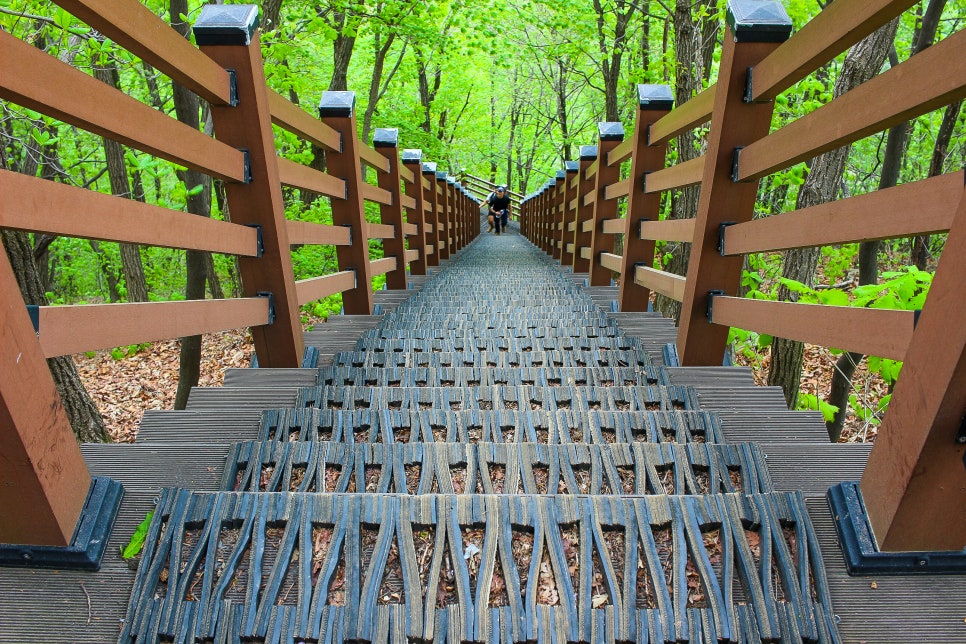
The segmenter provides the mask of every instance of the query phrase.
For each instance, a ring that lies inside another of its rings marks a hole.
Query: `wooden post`
[[[593,207],[593,219],[594,223],[591,240],[590,286],[610,286],[612,279],[612,271],[600,264],[600,256],[602,252],[614,253],[616,239],[613,234],[605,234],[602,229],[603,221],[617,218],[618,204],[617,199],[605,199],[606,188],[620,180],[620,164],[607,165],[608,154],[624,140],[624,130],[621,122],[603,122],[598,124],[599,135],[598,156],[598,167],[595,186],[596,198]]]
[[[744,98],[747,85],[748,70],[777,48],[790,35],[792,24],[780,2],[764,0],[752,3],[742,0],[730,0],[707,150],[677,343],[680,362],[685,366],[722,364],[729,328],[710,323],[708,313],[709,293],[718,292],[735,295],[739,287],[743,260],[741,256],[723,257],[717,249],[721,226],[727,222],[741,223],[752,219],[759,181],[737,183],[731,179],[739,149],[768,134],[774,103],[745,103]],[[754,22],[758,15],[769,16],[768,23],[761,24]]]
[[[563,198],[562,227],[560,234],[560,238],[562,246],[561,253],[561,264],[572,269],[574,262],[574,252],[566,250],[568,245],[573,243],[573,235],[569,230],[569,224],[575,221],[576,209],[571,209],[570,204],[576,197],[577,187],[571,185],[576,177],[579,169],[579,161],[565,161],[566,174],[564,194]]]
[[[428,184],[425,189],[424,203],[429,207],[426,211],[427,239],[427,245],[432,247],[433,251],[427,258],[428,267],[440,266],[439,240],[441,236],[439,218],[439,200],[436,188],[436,162],[426,162],[422,164],[423,179]]]
[[[405,252],[405,240],[403,210],[401,202],[401,182],[399,170],[398,137],[398,129],[376,128],[373,141],[375,150],[389,161],[389,172],[378,172],[378,186],[388,191],[392,196],[391,204],[380,204],[381,223],[393,225],[395,229],[394,239],[383,239],[384,256],[397,258],[396,269],[386,274],[386,288],[404,291],[407,287]]]
[[[211,105],[212,118],[217,139],[229,145],[247,151],[251,180],[245,183],[226,182],[225,187],[232,223],[260,227],[264,248],[262,256],[254,258],[239,257],[238,262],[244,295],[250,297],[265,293],[271,293],[275,312],[274,323],[251,328],[259,367],[299,367],[302,361],[303,339],[286,225],[283,201],[257,26],[257,9],[249,5],[206,5],[193,28],[195,39],[202,52],[226,69],[233,70],[237,87],[237,106]]]
[[[594,179],[586,177],[587,170],[598,157],[598,149],[596,145],[580,146],[580,162],[578,178],[576,228],[574,234],[574,273],[588,273],[590,269],[590,261],[581,256],[581,247],[591,247],[592,236],[591,232],[583,232],[583,223],[591,219],[593,215],[593,205],[584,205],[584,199],[595,187]]]
[[[355,287],[342,293],[345,314],[362,315],[371,315],[374,303],[372,288],[368,242],[368,227],[365,217],[363,190],[364,178],[361,162],[359,141],[354,110],[355,96],[353,92],[325,91],[319,105],[320,120],[341,134],[341,149],[339,153],[329,151],[325,154],[328,174],[344,180],[346,184],[346,196],[345,200],[333,199],[331,205],[334,225],[346,227],[350,230],[351,245],[335,247],[340,271],[354,270],[356,275]]]
[[[884,551],[962,551],[966,546],[966,435],[963,430],[966,407],[966,325],[961,323],[966,316],[966,301],[963,297],[962,279],[966,271],[966,200],[961,200],[926,301],[917,323],[884,422],[880,428],[860,485],[869,521],[880,549]]]
[[[91,485],[91,479],[70,425],[26,308],[15,277],[5,254],[0,251],[0,465],[0,543],[57,546],[67,546],[70,542]]]
[[[561,258],[561,243],[562,239],[560,229],[560,225],[562,221],[562,208],[565,191],[566,171],[559,169],[556,173],[556,178],[552,192],[552,200],[549,235],[550,249],[552,257],[559,261]]]
[[[448,199],[447,184],[446,180],[447,176],[445,172],[437,171],[435,175],[434,192],[437,197],[437,224],[439,228],[439,232],[437,238],[438,244],[441,248],[436,249],[441,263],[449,258],[452,239],[450,203]]]
[[[646,175],[664,167],[666,156],[666,142],[652,146],[648,144],[650,126],[673,109],[673,93],[668,85],[638,85],[639,109],[635,125],[633,154],[631,164],[631,184],[628,198],[625,225],[621,283],[618,301],[620,311],[647,311],[650,294],[650,290],[635,283],[635,270],[638,263],[652,268],[655,249],[655,241],[640,239],[640,226],[643,221],[658,221],[662,196],[658,193],[647,195],[644,191]]]
[[[411,171],[413,175],[413,182],[406,182],[405,193],[415,201],[415,206],[407,215],[408,222],[417,226],[417,233],[408,238],[410,248],[419,251],[419,256],[414,262],[410,263],[410,274],[415,275],[426,275],[427,269],[426,242],[427,244],[426,221],[424,206],[424,192],[422,188],[422,152],[418,149],[405,149],[402,154],[402,161]]]
[[[549,235],[551,215],[551,205],[553,200],[552,193],[552,188],[555,182],[553,179],[548,179],[543,188],[541,194],[541,208],[539,242],[540,247],[545,253],[550,254],[551,250],[550,246]]]

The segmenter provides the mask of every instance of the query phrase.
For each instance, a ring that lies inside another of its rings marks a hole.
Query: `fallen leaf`
[[[599,608],[602,606],[607,604],[609,600],[608,596],[604,594],[600,594],[592,596],[592,608]]]

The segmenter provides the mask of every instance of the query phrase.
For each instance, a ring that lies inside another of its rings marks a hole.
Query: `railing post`
[[[345,180],[346,188],[345,200],[333,199],[331,205],[334,225],[350,228],[351,245],[336,247],[339,270],[354,270],[356,275],[355,287],[342,293],[345,314],[362,315],[372,314],[374,302],[372,288],[368,241],[368,225],[365,218],[363,191],[364,177],[361,164],[360,147],[354,109],[355,92],[325,91],[319,105],[320,120],[341,134],[341,151],[337,153],[332,151],[326,151],[326,163],[328,174]]]
[[[562,239],[560,231],[560,226],[563,217],[562,210],[565,188],[566,173],[563,169],[556,172],[556,178],[552,193],[553,194],[549,236],[552,257],[556,260],[561,260],[561,251]]]
[[[378,173],[378,186],[388,191],[393,196],[390,205],[380,204],[381,223],[393,225],[395,229],[394,239],[383,239],[384,256],[394,256],[397,260],[396,268],[385,275],[387,288],[397,290],[405,290],[407,287],[405,251],[405,240],[403,210],[401,202],[401,180],[399,170],[398,137],[398,129],[378,128],[374,132],[373,144],[376,151],[389,161],[389,171],[385,173]]]
[[[652,146],[648,144],[650,126],[673,109],[673,95],[668,85],[638,85],[639,109],[635,125],[633,154],[631,164],[631,182],[625,224],[621,282],[618,302],[621,311],[647,311],[650,294],[650,290],[635,283],[635,266],[641,262],[649,267],[653,265],[655,246],[654,240],[641,240],[640,235],[640,224],[646,220],[658,221],[661,203],[661,193],[649,194],[644,192],[646,175],[665,167],[667,143]]]
[[[966,302],[963,298],[962,277],[966,272],[966,199],[965,195],[960,203],[927,298],[919,318],[887,411],[861,480],[861,490],[870,523],[881,551],[915,550],[963,550],[966,545],[966,433],[963,420],[966,407],[966,325],[961,323],[966,316]]]
[[[406,182],[405,189],[406,194],[414,200],[415,206],[408,214],[407,218],[410,224],[414,224],[417,228],[417,233],[408,237],[409,247],[416,250],[420,253],[418,259],[409,265],[411,275],[426,275],[427,265],[426,246],[427,242],[426,221],[424,206],[424,192],[422,186],[422,152],[418,149],[405,149],[402,154],[402,162],[411,170],[413,177],[413,182]]]
[[[599,135],[598,156],[598,166],[595,189],[596,197],[593,208],[593,228],[591,242],[592,251],[589,280],[590,286],[610,286],[613,272],[600,264],[600,255],[604,252],[613,253],[616,240],[614,234],[603,234],[602,225],[605,220],[617,218],[618,199],[605,199],[606,188],[620,180],[620,163],[609,167],[607,163],[609,152],[620,144],[624,138],[624,130],[621,122],[603,122],[598,124]]]
[[[598,147],[594,145],[580,146],[580,162],[578,178],[576,225],[574,235],[574,273],[588,273],[590,269],[590,260],[583,257],[582,247],[590,248],[592,239],[592,233],[583,231],[584,222],[590,220],[593,216],[593,206],[584,204],[585,197],[592,192],[595,186],[593,177],[587,179],[587,170],[598,157]]]
[[[250,166],[250,181],[245,183],[225,183],[225,189],[232,222],[261,229],[264,250],[259,258],[239,258],[238,263],[244,295],[251,297],[264,293],[272,294],[275,316],[273,324],[251,328],[259,367],[298,367],[302,362],[303,339],[285,218],[285,214],[259,40],[257,9],[251,5],[205,5],[193,29],[196,42],[202,51],[221,66],[234,72],[237,88],[237,106],[210,106],[216,137],[224,143],[246,151]]]
[[[540,201],[541,207],[541,212],[539,220],[539,246],[544,252],[549,254],[550,248],[548,237],[551,206],[551,187],[553,184],[553,180],[548,180],[544,185],[541,191]]]
[[[3,565],[61,567],[98,568],[123,492],[120,483],[107,479],[91,477],[75,438],[11,267],[0,246],[0,453],[3,465],[0,469],[0,545],[0,561]],[[82,531],[86,524],[98,530],[94,540]]]
[[[427,247],[431,247],[433,251],[427,258],[427,265],[431,267],[440,266],[439,240],[441,236],[439,217],[439,200],[436,188],[436,162],[426,162],[422,164],[423,181],[426,181],[424,202],[428,207],[426,211],[427,215],[425,219],[427,227]]]
[[[451,238],[451,214],[446,181],[447,177],[447,172],[437,171],[435,175],[434,193],[437,195],[437,221],[439,228],[437,253],[441,262],[450,258]]]
[[[752,219],[759,181],[739,183],[732,179],[733,170],[740,161],[739,149],[768,134],[773,111],[773,103],[748,103],[744,101],[748,78],[748,70],[772,52],[790,35],[792,24],[779,1],[730,0],[729,5],[705,163],[678,336],[678,354],[683,365],[721,365],[730,329],[724,326],[711,324],[707,311],[710,292],[718,291],[735,295],[739,287],[743,258],[739,256],[723,257],[718,250],[721,226],[727,222],[744,222]]]
[[[576,179],[579,168],[579,162],[573,161],[565,161],[566,170],[565,187],[563,201],[562,224],[560,236],[562,246],[561,253],[561,265],[573,268],[574,261],[574,251],[567,249],[568,244],[572,246],[573,236],[569,230],[570,224],[576,220],[576,209],[571,209],[570,205],[576,197],[577,192]]]

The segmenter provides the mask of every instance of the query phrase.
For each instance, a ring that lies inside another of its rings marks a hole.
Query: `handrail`
[[[356,286],[356,272],[352,270],[346,270],[319,277],[304,280],[300,280],[295,283],[298,300],[300,304],[304,304],[346,291]]]
[[[709,120],[714,106],[715,85],[711,85],[682,105],[669,113],[651,126],[648,133],[648,145],[654,145],[667,141],[677,135]]]
[[[302,221],[290,221],[285,222],[289,243],[293,245],[304,244],[347,246],[351,243],[351,234],[348,228]]]
[[[307,190],[338,199],[345,199],[347,188],[344,180],[321,172],[312,168],[284,158],[278,158],[280,180],[283,185]]]
[[[149,244],[153,246],[198,250],[253,257],[258,255],[257,231],[252,228],[178,212],[161,207],[125,199],[0,169],[0,228],[6,228],[108,241]],[[82,218],[74,216],[77,211],[86,213]]]
[[[276,91],[268,89],[268,98],[272,121],[276,125],[312,143],[329,150],[338,150],[341,145],[341,135],[337,132],[309,114]]]
[[[687,242],[692,242],[694,235],[695,219],[667,219],[669,220],[651,221],[644,221],[640,222],[639,235],[641,239]]]
[[[393,225],[370,223],[368,224],[367,237],[369,239],[387,239],[395,237],[395,228]]]
[[[39,339],[45,358],[166,339],[198,335],[242,327],[253,327],[267,324],[271,315],[268,297],[235,299],[106,304],[100,305],[51,306],[39,307]]]
[[[244,154],[122,93],[117,90],[4,32],[0,32],[0,60],[4,60],[5,72],[0,78],[0,97],[100,135],[105,136],[172,162],[178,163],[228,181],[245,181]],[[45,78],[45,83],[36,83],[37,78]],[[78,101],[77,96],[83,96],[86,100]]]
[[[685,278],[675,274],[655,269],[651,267],[639,265],[635,267],[634,281],[641,286],[670,298],[678,302],[682,302],[685,294]]]
[[[697,184],[701,182],[704,173],[705,157],[700,156],[693,159],[673,165],[645,176],[645,192],[649,194],[659,193],[668,190]]]

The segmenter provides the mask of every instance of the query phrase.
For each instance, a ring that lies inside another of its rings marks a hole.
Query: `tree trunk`
[[[192,387],[197,385],[200,373],[201,335],[181,338],[181,346],[178,387],[175,402],[175,409],[184,409]],[[180,179],[189,189],[200,184],[204,188],[196,194],[189,194],[186,205],[188,212],[205,217],[210,217],[211,193],[211,181],[209,177],[194,170],[188,169],[178,173]],[[185,296],[187,300],[204,299],[207,270],[204,251],[186,251],[186,289]],[[197,130],[200,124],[199,113],[200,106],[198,97],[176,82],[172,82],[173,97],[177,119]],[[188,37],[189,25],[181,20],[180,15],[188,15],[187,0],[171,0],[170,7],[171,24],[183,37]]]
[[[101,273],[104,277],[107,283],[108,289],[109,301],[113,303],[119,302],[121,299],[118,286],[118,281],[112,270],[109,259],[104,251],[100,246],[99,242],[93,240],[89,240],[89,244],[94,253],[97,255]]]
[[[98,409],[85,388],[70,355],[47,359],[48,365],[74,433],[79,442],[110,442],[111,440]],[[32,246],[27,233],[19,231],[0,230],[0,236],[24,298],[27,304],[42,306],[48,304],[39,279],[33,259]]]
[[[691,3],[687,0],[677,0],[673,20],[676,44],[677,66],[675,89],[675,103],[680,106],[690,100],[701,87],[702,69],[702,31],[692,16]],[[689,186],[672,196],[671,219],[690,219],[696,216],[701,186]],[[680,275],[686,275],[689,263],[690,243],[669,244],[667,248],[671,253],[671,258],[664,270]],[[692,129],[677,137],[678,164],[693,159],[700,155],[700,142]],[[680,321],[681,303],[658,293],[655,306],[664,316],[673,318],[676,324]]]
[[[894,40],[898,21],[893,20],[851,48],[847,54],[832,94],[837,97],[871,78],[879,71]],[[851,145],[821,155],[812,161],[809,173],[799,192],[796,208],[801,209],[833,200],[841,182]],[[802,361],[804,350],[802,343],[775,337],[771,349],[771,363],[767,384],[782,387],[789,408],[795,407],[800,386]],[[814,285],[814,276],[820,254],[819,247],[788,250],[784,257],[783,276],[809,285]],[[779,290],[778,299],[784,301],[796,301],[798,296],[782,286]]]
[[[261,28],[263,32],[270,32],[276,30],[279,26],[281,6],[284,0],[264,0],[261,4],[261,15],[262,13]]]
[[[944,112],[940,127],[937,132],[928,176],[933,177],[942,174],[952,135],[962,107],[962,100],[947,106]],[[930,256],[929,249],[930,236],[918,236],[913,239],[911,254],[911,260],[919,270],[926,270]]]
[[[385,42],[380,45],[378,34],[374,39],[375,57],[369,90],[369,98],[363,118],[363,125],[362,140],[368,142],[372,129],[372,119],[379,101],[385,93],[389,84],[400,66],[408,43],[404,43],[402,50],[384,82],[382,80],[386,59],[397,34],[391,32],[386,37]]]

